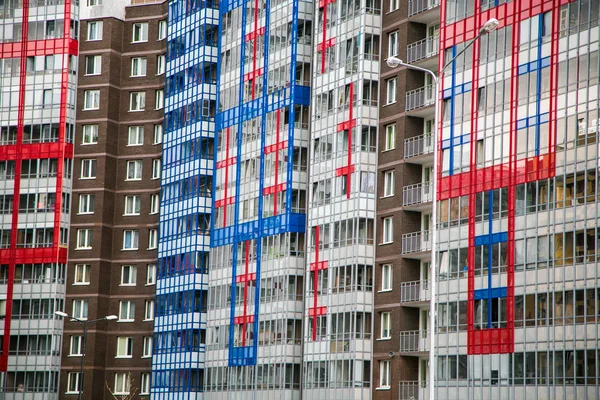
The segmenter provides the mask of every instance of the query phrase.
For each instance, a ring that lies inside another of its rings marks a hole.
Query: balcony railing
[[[419,302],[428,301],[430,298],[428,282],[426,279],[425,281],[421,281],[401,282],[401,303],[414,302]]]
[[[405,139],[404,146],[404,159],[409,158],[425,154],[433,153],[433,139],[431,133]]]
[[[433,201],[433,184],[431,181],[426,183],[420,183],[412,185],[406,186],[403,189],[403,206],[407,206],[425,203]]]
[[[407,46],[407,56],[406,58],[408,63],[413,63],[421,60],[427,58],[431,57],[438,54],[439,48],[439,35],[433,35],[435,36],[430,36],[416,42],[412,43]]]
[[[439,0],[409,0],[408,5],[408,16],[410,17],[415,15],[429,10],[439,6],[440,2]]]
[[[435,85],[428,85],[423,87],[413,90],[406,92],[406,111],[409,111],[423,107],[433,105],[434,101]]]
[[[402,254],[407,254],[426,251],[431,250],[431,236],[429,230],[423,231],[410,233],[402,235]]]
[[[428,398],[427,387],[427,381],[399,381],[399,400],[425,400]]]
[[[404,353],[411,352],[427,352],[429,349],[429,339],[427,330],[417,330],[413,331],[404,331],[400,332],[400,352]]]

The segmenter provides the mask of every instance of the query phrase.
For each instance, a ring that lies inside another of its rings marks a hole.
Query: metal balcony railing
[[[409,158],[425,154],[433,153],[433,139],[431,133],[405,139],[404,146],[404,159]]]
[[[425,330],[417,330],[413,331],[404,331],[400,332],[400,352],[404,353],[411,352],[427,352],[429,349],[429,339],[428,335],[429,331]]]
[[[416,109],[434,104],[435,85],[428,85],[423,87],[413,90],[406,92],[406,104],[405,108],[407,112]]]
[[[427,381],[399,381],[399,400],[424,400],[428,399],[427,386]]]
[[[431,238],[430,231],[426,230],[428,231],[423,231],[410,233],[402,235],[402,254],[407,254],[426,251],[431,250]]]
[[[433,182],[427,182],[425,183],[420,183],[412,185],[406,186],[403,189],[403,206],[407,206],[425,203],[433,201]]]
[[[415,15],[429,10],[439,6],[440,2],[439,0],[409,0],[408,5],[408,16],[410,17]]]
[[[407,54],[406,58],[408,63],[413,63],[421,60],[427,58],[431,57],[438,54],[439,48],[439,35],[434,35],[410,44],[407,47]]]
[[[429,289],[429,285],[427,280],[423,281],[401,282],[401,303],[414,302],[418,302],[429,301],[430,297]]]

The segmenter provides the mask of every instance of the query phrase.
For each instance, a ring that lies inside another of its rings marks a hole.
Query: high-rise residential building
[[[116,320],[99,322],[88,326],[85,356],[84,377],[79,373],[83,354],[83,331],[81,323],[66,320],[62,346],[62,371],[60,381],[60,399],[76,399],[83,385],[83,399],[113,399],[111,392],[119,396],[134,392],[141,398],[148,398],[150,392],[157,249],[158,245],[158,223],[163,127],[164,87],[167,20],[167,3],[162,1],[89,0],[81,4],[81,21],[79,55],[79,76],[76,111],[78,116],[73,136],[74,149],[70,247],[67,269],[65,312],[77,318],[92,320],[110,315],[118,316]]]
[[[62,309],[65,299],[65,275],[69,229],[69,212],[72,182],[72,166],[75,117],[75,88],[77,77],[78,4],[69,0],[57,2],[33,1],[4,1],[0,6],[0,85],[1,89],[0,112],[0,332],[0,396],[7,399],[58,399],[61,345],[63,322],[53,311]]]
[[[213,192],[214,147],[217,86],[219,23],[218,1],[171,0],[168,7],[169,21],[166,58],[165,113],[160,213],[160,231],[157,270],[155,336],[155,350],[152,362],[153,376],[152,399],[202,399],[205,388],[206,337],[207,321],[208,258],[210,249],[211,212]]]

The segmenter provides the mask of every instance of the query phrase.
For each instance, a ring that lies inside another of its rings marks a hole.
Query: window
[[[381,316],[380,338],[381,339],[387,339],[391,338],[391,313],[389,312],[383,312],[382,311]]]
[[[76,264],[74,267],[74,280],[73,285],[90,285],[90,276],[91,266],[86,264]]]
[[[84,92],[84,106],[83,110],[95,110],[99,109],[100,99],[100,91],[98,90],[87,90],[85,91]]]
[[[380,370],[379,372],[380,374],[379,388],[390,388],[390,361],[388,360],[383,360],[379,362]]]
[[[146,321],[155,319],[154,318],[154,300],[146,300],[145,303],[145,309],[144,320]]]
[[[399,7],[399,1],[401,0],[390,0],[390,12],[392,12],[398,9]]]
[[[88,301],[86,300],[73,300],[72,315],[74,317],[78,319],[85,320],[88,318]]]
[[[130,111],[144,111],[145,107],[145,92],[131,92],[130,95]]]
[[[158,41],[163,40],[166,38],[167,34],[167,22],[166,20],[162,20],[158,22]]]
[[[158,55],[157,57],[156,70],[156,75],[161,75],[165,73],[166,65],[166,57],[163,53],[163,55]]]
[[[392,196],[394,195],[395,187],[395,179],[394,170],[389,170],[391,171],[385,171],[384,174],[384,197]]]
[[[154,144],[158,144],[162,143],[163,132],[163,128],[162,124],[158,124],[154,125]]]
[[[89,41],[102,40],[102,34],[103,22],[101,21],[89,21],[87,27],[88,28],[87,35],[87,40]]]
[[[152,179],[160,179],[161,175],[161,160],[159,159],[154,159],[153,162],[152,175]]]
[[[156,214],[159,212],[159,208],[160,200],[159,194],[151,194],[150,197],[150,214]]]
[[[122,322],[132,322],[134,321],[135,309],[135,305],[133,301],[120,301],[119,306],[119,321]]]
[[[393,241],[393,217],[388,217],[383,219],[383,244],[392,243]]]
[[[132,356],[133,338],[131,337],[118,337],[117,340],[117,347],[116,358],[131,358]]]
[[[123,250],[136,250],[138,249],[139,241],[139,231],[137,230],[125,230],[123,236]]]
[[[76,249],[91,249],[92,247],[92,229],[78,229],[77,232],[77,245]]]
[[[141,180],[142,178],[142,160],[134,160],[132,161],[127,161],[127,176],[126,180]]]
[[[127,195],[129,196],[125,196],[125,200],[124,215],[128,216],[135,215],[139,215],[140,213],[141,201],[141,196],[139,195]]]
[[[115,385],[113,395],[130,395],[130,386],[131,386],[129,373],[115,373]]]
[[[50,107],[52,106],[53,102],[53,90],[51,89],[44,89],[43,92],[42,104],[43,108]]]
[[[156,229],[150,229],[149,232],[149,240],[148,249],[156,249],[158,244],[158,230]]]
[[[144,127],[142,126],[130,126],[128,129],[128,146],[134,146],[143,145],[144,133]]]
[[[141,376],[140,393],[141,395],[145,395],[150,394],[150,380],[151,374],[149,373],[142,373]]]
[[[78,214],[93,214],[94,212],[94,207],[95,195],[93,194],[80,194],[79,197],[79,201]]]
[[[146,285],[154,285],[156,282],[156,265],[154,264],[148,264],[147,267],[146,281]]]
[[[385,151],[395,149],[396,135],[396,124],[386,125],[385,149]]]
[[[387,80],[387,100],[386,104],[391,104],[396,102],[396,78],[392,78],[392,79]]]
[[[149,23],[146,22],[142,23],[134,23],[133,26],[132,39],[132,43],[147,42],[148,38],[148,24]]]
[[[67,393],[71,394],[74,393],[79,393],[80,389],[80,373],[78,372],[69,372],[68,375],[67,389]]]
[[[101,55],[91,55],[85,57],[85,64],[86,62],[85,69],[85,75],[97,75],[101,74],[101,62],[102,58]]]
[[[87,6],[97,6],[102,4],[101,0],[87,0]]]
[[[392,290],[392,282],[393,274],[392,265],[390,264],[384,264],[381,268],[381,291],[387,291]]]
[[[94,179],[96,176],[96,159],[82,159],[81,162],[81,176],[80,174],[81,179]]]
[[[158,110],[163,108],[164,106],[164,91],[163,89],[159,89],[155,91],[155,109]]]
[[[398,31],[388,34],[388,57],[394,57],[398,56]]]
[[[83,348],[82,343],[83,345],[83,337],[81,336],[71,336],[70,339],[70,349],[69,356],[81,356],[82,354]]]
[[[143,337],[143,352],[142,356],[143,358],[152,356],[152,337],[150,336],[147,336]]]
[[[98,140],[98,125],[83,125],[82,130],[82,144],[96,144]]]
[[[131,77],[141,77],[146,76],[147,64],[147,58],[145,57],[135,57],[131,59]]]
[[[137,275],[137,270],[136,266],[130,265],[123,265],[121,271],[121,286],[134,286],[136,285]]]

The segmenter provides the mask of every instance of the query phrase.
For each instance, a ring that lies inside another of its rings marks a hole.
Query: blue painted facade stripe
[[[470,143],[470,135],[469,133],[458,136],[454,136],[453,140],[449,139],[446,139],[442,141],[442,149],[450,149],[456,146],[459,146]]]
[[[517,121],[517,130],[528,129],[526,128],[532,127],[543,124],[549,122],[549,113],[543,113],[543,114],[521,119]]]
[[[474,300],[494,299],[499,298],[503,298],[507,297],[507,287],[497,287],[499,288],[485,289],[478,289],[474,291]],[[490,307],[492,302],[489,302]],[[488,309],[488,315],[490,312]],[[490,322],[492,321],[487,321]]]
[[[454,139],[454,132],[455,110],[455,99],[453,94],[453,88],[457,87],[456,80],[456,61],[453,61],[451,69],[451,84],[449,100],[450,112],[450,142],[453,143]],[[452,149],[449,153],[449,175],[454,175],[454,152]],[[456,45],[452,47],[452,57],[454,58],[457,52]],[[445,99],[445,92],[444,97]]]

